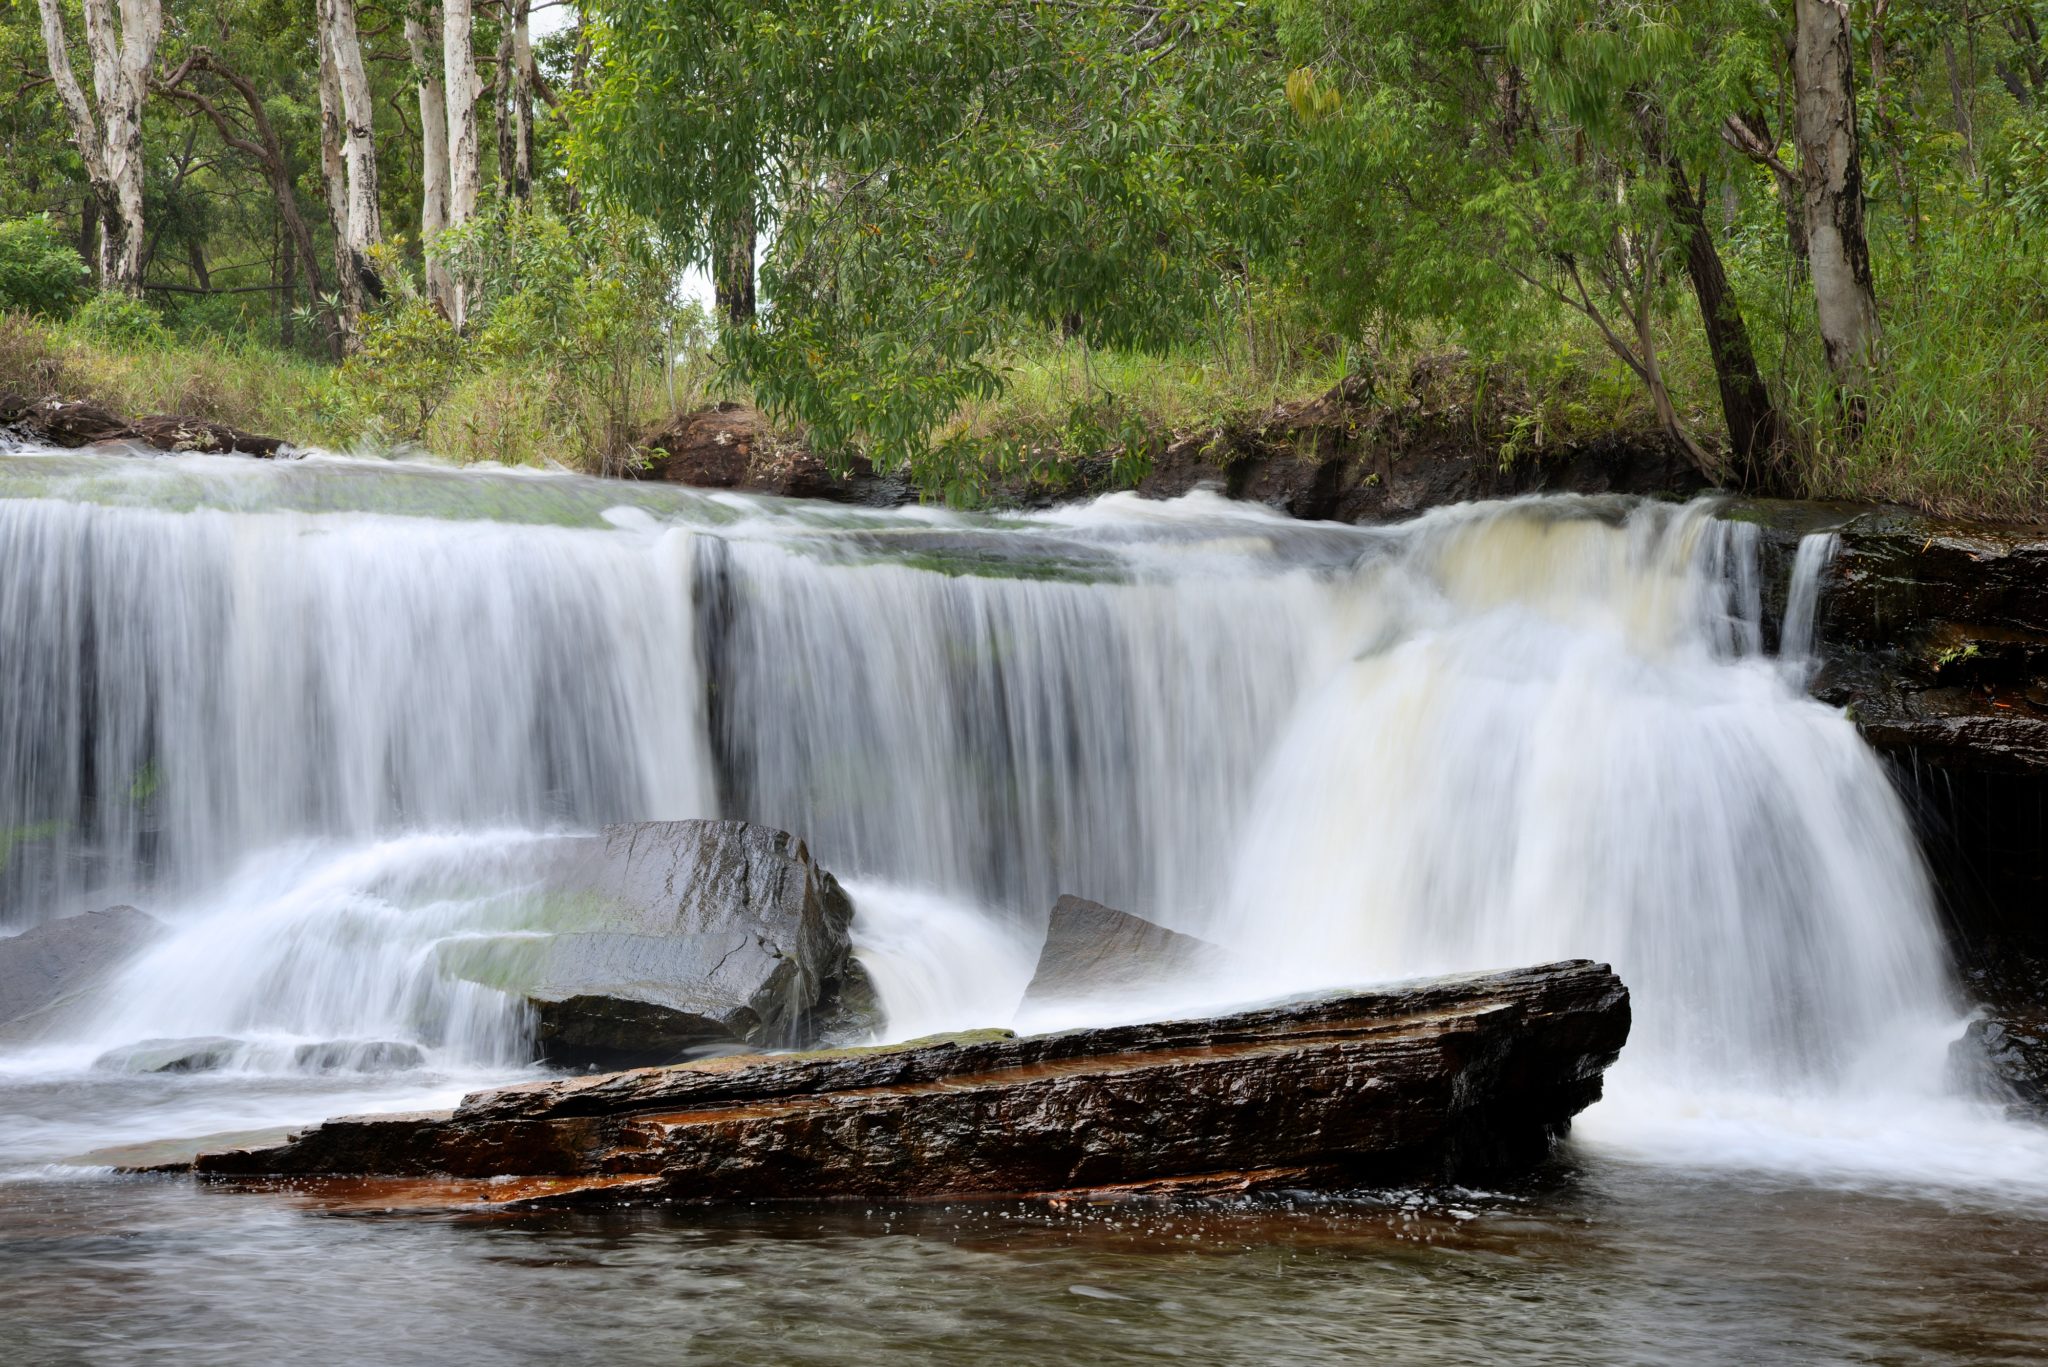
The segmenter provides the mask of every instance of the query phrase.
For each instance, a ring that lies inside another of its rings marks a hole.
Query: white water
[[[901,1037],[1015,1019],[1046,906],[1072,890],[1226,943],[1241,966],[1226,979],[1094,1008],[1099,1019],[1320,986],[1584,955],[1611,960],[1635,993],[1636,1033],[1581,1135],[1610,1152],[1690,1165],[1774,1167],[1814,1177],[2048,1191],[2048,1141],[1947,1090],[1944,1050],[1959,1028],[1925,877],[1902,808],[1849,722],[1801,694],[1828,538],[1802,543],[1786,594],[1785,655],[1766,655],[1756,529],[1669,507],[1558,499],[1448,510],[1395,530],[1307,526],[1201,495],[1163,506],[1126,498],[1006,523],[921,512],[864,514],[577,481],[320,460],[299,466],[23,456],[0,463],[0,828],[0,917],[18,924],[126,898],[175,923],[88,1018],[0,1061],[13,1077],[75,1073],[105,1049],[149,1038],[223,1035],[246,1041],[239,1076],[271,1077],[300,1044],[393,1039],[423,1046],[427,1066],[375,1093],[397,1106],[517,1064],[524,1024],[510,1000],[442,974],[439,955],[468,936],[516,931],[551,833],[611,820],[730,813],[796,829],[856,892],[857,942]],[[286,1087],[264,1093],[280,1119],[314,1119],[326,1101]]]

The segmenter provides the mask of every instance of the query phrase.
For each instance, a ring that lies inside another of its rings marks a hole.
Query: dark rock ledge
[[[1206,1193],[1496,1177],[1537,1163],[1576,1113],[1595,1100],[1629,1029],[1628,992],[1607,965],[1573,960],[1529,969],[1433,980],[1266,1006],[1209,1019],[1089,1029],[1022,1038],[1000,1030],[878,1047],[715,1060],[477,1092],[452,1112],[338,1118],[274,1147],[200,1154],[190,1171],[306,1191],[341,1205],[521,1207],[644,1198],[699,1203],[768,1199],[941,1199]]]

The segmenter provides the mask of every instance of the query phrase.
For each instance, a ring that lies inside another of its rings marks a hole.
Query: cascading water
[[[1943,1094],[1941,1053],[1957,1029],[1925,878],[1900,804],[1849,722],[1801,693],[1826,537],[1800,546],[1776,656],[1768,653],[1755,529],[1691,508],[1572,498],[1454,508],[1390,530],[1306,525],[1200,494],[1165,506],[1124,497],[1021,519],[853,512],[583,480],[324,459],[291,464],[26,455],[0,459],[0,836],[0,918],[17,925],[126,897],[175,923],[95,1014],[35,1057],[74,1069],[103,1049],[150,1036],[225,1035],[265,1045],[246,1057],[259,1072],[317,1040],[409,1040],[447,1071],[504,1070],[518,1055],[522,1023],[510,1000],[441,975],[440,951],[470,935],[517,933],[551,834],[616,819],[741,815],[798,830],[857,895],[856,939],[902,1034],[1007,1021],[1029,976],[1036,928],[1056,893],[1076,891],[1227,944],[1239,967],[1177,999],[1236,1000],[1330,984],[1585,955],[1611,959],[1635,991],[1637,1031],[1588,1132],[1648,1136],[1697,1158],[1730,1140],[1726,1105],[1688,1130],[1687,1111],[1747,1097],[1756,1126],[1809,1125],[1785,1106],[1940,1107],[1944,1135],[1996,1133],[1995,1181],[2048,1157],[2037,1139]],[[1105,1016],[1160,1007],[1103,1002]]]

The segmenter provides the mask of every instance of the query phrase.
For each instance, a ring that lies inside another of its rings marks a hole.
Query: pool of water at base
[[[542,1215],[343,1213],[311,1196],[230,1191],[166,1177],[46,1177],[0,1185],[0,1357],[9,1364],[540,1363],[1473,1363],[2028,1363],[2048,1360],[2048,1212],[1645,1165],[1579,1145],[1518,1189],[1167,1205],[661,1208]]]

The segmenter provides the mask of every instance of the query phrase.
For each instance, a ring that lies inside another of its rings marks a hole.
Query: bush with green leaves
[[[605,474],[622,473],[637,460],[637,439],[658,398],[673,398],[673,369],[677,354],[705,346],[707,327],[696,305],[679,305],[672,297],[673,266],[646,225],[622,216],[592,216],[569,224],[542,207],[506,206],[442,237],[432,248],[470,288],[470,336],[477,365],[511,367],[521,375],[523,388],[540,396],[557,444],[578,462]]]
[[[72,318],[76,328],[91,339],[104,345],[134,349],[160,349],[169,343],[170,335],[157,311],[141,298],[114,291],[105,291],[91,295]]]
[[[362,318],[359,349],[347,360],[341,376],[344,387],[386,434],[415,442],[423,441],[434,415],[470,367],[463,340],[440,310],[415,291],[405,290]],[[385,278],[403,278],[391,271]]]
[[[73,246],[44,215],[0,223],[0,310],[26,313],[60,319],[68,316],[90,293],[90,271]]]

